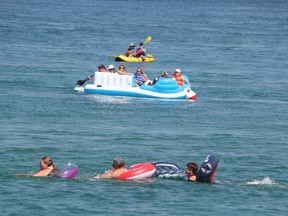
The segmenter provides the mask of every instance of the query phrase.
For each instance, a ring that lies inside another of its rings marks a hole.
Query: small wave
[[[262,180],[255,180],[247,182],[245,182],[249,185],[272,185],[276,184],[276,183],[272,181],[269,177],[264,177],[264,179]]]
[[[99,95],[89,95],[92,99],[97,101],[98,102],[105,104],[129,104],[131,102],[131,98],[130,97],[116,96]]]

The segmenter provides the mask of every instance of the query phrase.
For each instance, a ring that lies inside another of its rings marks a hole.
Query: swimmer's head
[[[43,163],[45,163],[48,167],[52,165],[54,165],[51,157],[47,156],[44,157],[43,158],[42,156],[41,161],[43,161]]]
[[[124,166],[125,166],[125,162],[124,162],[123,158],[119,157],[113,159],[113,165],[112,163],[113,168],[120,168]]]

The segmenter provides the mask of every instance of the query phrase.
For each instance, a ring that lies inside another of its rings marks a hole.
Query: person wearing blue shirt
[[[138,68],[136,71],[134,80],[135,81],[135,85],[137,86],[141,86],[141,85],[145,84],[145,83],[148,79],[148,78],[144,73],[142,68]]]

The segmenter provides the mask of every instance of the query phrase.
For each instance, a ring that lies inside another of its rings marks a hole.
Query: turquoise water
[[[288,48],[287,1],[224,1],[134,1],[42,1],[0,1],[0,8],[0,102],[1,106],[0,119],[0,161],[2,169],[0,176],[0,203],[1,215],[38,215],[47,213],[51,215],[182,215],[186,214],[209,215],[287,215],[288,176],[287,172],[288,80]],[[77,94],[73,92],[75,82],[92,74],[100,63],[120,65],[106,56],[124,52],[130,42],[138,43],[150,35],[153,40],[145,47],[155,56],[155,63],[126,63],[127,71],[135,72],[137,67],[142,67],[151,80],[165,70],[170,73],[178,67],[190,78],[192,86],[198,97],[196,102],[101,96]],[[113,157],[122,156],[129,165],[147,161],[164,160],[174,162],[184,167],[187,162],[194,161],[200,165],[209,153],[215,153],[220,161],[214,178],[216,184],[192,184],[183,181],[159,179],[136,182],[128,182],[116,180],[93,180],[93,176],[110,168]],[[20,173],[32,173],[38,170],[39,159],[45,155],[50,155],[59,167],[70,161],[77,163],[80,169],[76,179],[68,180],[49,178],[35,178],[16,175]]]

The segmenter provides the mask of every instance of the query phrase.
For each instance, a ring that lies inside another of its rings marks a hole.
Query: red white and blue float
[[[219,161],[215,155],[213,154],[209,154],[211,155],[208,155],[201,166],[199,170],[199,175],[197,181],[201,182],[205,182],[209,183],[212,182],[217,168],[218,166]]]
[[[135,180],[144,179],[152,177],[155,172],[156,168],[152,163],[144,162],[146,163],[141,163],[134,165],[131,166],[127,172],[123,173],[116,178],[124,179]]]
[[[78,165],[77,165],[73,163],[68,163],[65,167],[61,168],[60,169],[57,173],[51,173],[50,176],[52,177],[63,178],[68,179],[73,178],[77,175],[78,171],[79,170]]]
[[[156,168],[156,170],[153,177],[166,178],[179,179],[184,180],[188,180],[188,178],[185,172],[181,167],[174,163],[168,162],[158,161],[156,161],[152,163]],[[199,170],[197,181],[198,182],[202,182],[211,183],[215,174],[218,164],[219,160],[217,158],[214,154],[209,154],[204,161],[201,166]]]
[[[165,178],[171,178],[175,179],[186,180],[187,178],[187,176],[184,170],[179,166],[175,163],[160,161],[156,161],[152,163],[156,168],[156,170],[154,174],[154,177]]]
[[[179,99],[183,99],[196,100],[196,93],[187,85],[183,87],[178,86],[177,82],[173,79],[169,78],[161,79],[154,85],[143,85],[139,87],[136,87],[134,81],[134,75],[120,75],[116,73],[100,72],[95,72],[94,79],[94,84],[78,85],[74,88],[74,92],[83,92],[89,94],[98,94],[103,95],[122,96],[137,97],[152,98],[156,98]],[[183,76],[189,83],[189,80],[187,76],[183,74]],[[82,82],[85,83],[86,79]]]

